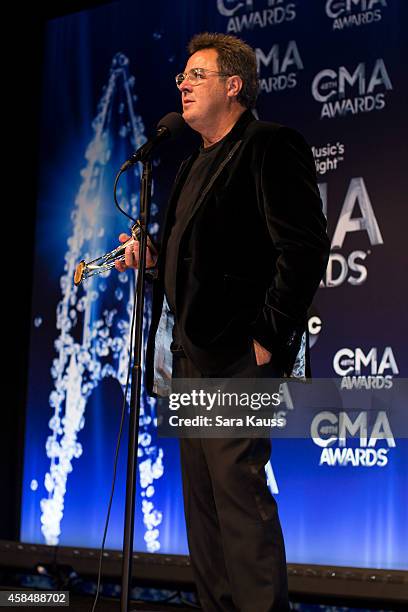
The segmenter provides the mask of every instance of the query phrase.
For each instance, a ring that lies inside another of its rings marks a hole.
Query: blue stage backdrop
[[[116,170],[167,112],[181,109],[173,75],[184,69],[187,43],[193,34],[205,30],[234,33],[256,48],[261,90],[257,109],[258,117],[299,128],[313,148],[332,245],[330,263],[309,318],[314,373],[318,377],[341,377],[345,385],[391,384],[396,377],[407,377],[407,291],[402,270],[406,268],[407,189],[406,152],[406,22],[403,18],[404,0],[156,0],[121,1],[50,22],[46,32],[42,106],[37,231],[24,469],[21,539],[26,542],[95,547],[100,546],[111,482],[115,446],[128,358],[129,316],[132,305],[133,273],[100,275],[76,289],[72,281],[75,264],[111,250],[129,223],[115,209],[111,193]],[[290,562],[407,569],[408,538],[407,511],[408,445],[393,432],[394,437],[374,443],[368,465],[361,464],[364,453],[342,452],[336,438],[326,453],[320,439],[276,440],[268,470],[269,484],[277,497]],[[158,438],[154,425],[156,402],[144,395],[142,407],[135,537],[136,551],[187,554],[177,440]],[[151,234],[158,233],[170,186],[179,162],[197,141],[189,134],[175,146],[164,146],[155,162]],[[124,433],[107,547],[122,548],[126,437]],[[137,167],[120,180],[119,199],[131,214],[138,216],[139,180]],[[347,444],[365,450],[364,439]]]

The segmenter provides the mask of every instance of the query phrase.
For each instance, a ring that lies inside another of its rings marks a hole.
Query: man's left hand
[[[258,366],[264,365],[270,362],[271,358],[271,353],[261,345],[254,339],[253,338],[253,343],[254,347],[256,362]]]

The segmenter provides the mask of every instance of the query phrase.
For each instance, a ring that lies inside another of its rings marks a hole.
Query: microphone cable
[[[113,191],[114,198],[114,202],[116,206],[121,213],[127,217],[135,224],[137,220],[127,213],[120,205],[117,198],[117,187],[119,180],[121,176],[124,172],[125,171],[121,169],[117,174],[115,179]]]

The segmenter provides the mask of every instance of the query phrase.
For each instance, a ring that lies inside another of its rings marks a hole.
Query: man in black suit
[[[147,385],[154,394],[166,395],[170,378],[308,376],[307,313],[327,263],[329,248],[311,151],[300,134],[280,125],[256,120],[250,110],[255,104],[258,89],[255,52],[241,40],[224,34],[203,34],[195,36],[189,44],[190,56],[184,71],[175,78],[181,94],[185,122],[202,136],[202,147],[183,163],[177,175],[169,203],[158,261],[149,252],[147,266],[158,269],[154,284],[152,321],[146,360]],[[267,488],[264,468],[270,456],[269,439],[181,439],[184,500],[190,556],[202,608],[207,612],[263,612],[289,609],[284,545],[275,501]],[[138,244],[126,249],[125,262],[116,268],[138,267]]]

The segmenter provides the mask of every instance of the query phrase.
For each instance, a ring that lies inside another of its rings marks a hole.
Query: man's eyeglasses
[[[207,74],[212,74],[225,77],[230,75],[220,72],[210,70],[202,68],[194,68],[185,73],[180,73],[176,75],[175,80],[178,88],[184,81],[186,79],[193,85],[197,84],[201,81],[207,78]]]

